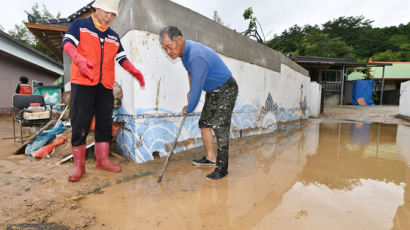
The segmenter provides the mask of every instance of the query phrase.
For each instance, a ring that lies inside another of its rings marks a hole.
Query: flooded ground
[[[191,167],[191,160],[202,155],[203,147],[177,154],[171,163],[161,185],[156,182],[165,159],[156,160],[145,164],[114,161],[123,165],[123,172],[116,174],[94,170],[94,161],[87,161],[87,175],[78,183],[68,183],[67,178],[73,163],[55,166],[56,159],[30,160],[23,156],[0,155],[0,227],[7,226],[11,229],[29,229],[30,224],[37,224],[45,229],[373,229],[410,229],[410,122],[394,118],[398,107],[346,107],[342,108],[330,108],[318,119],[311,119],[300,127],[292,130],[283,130],[274,134],[231,140],[229,176],[219,181],[209,181],[204,178],[213,168]],[[11,143],[0,142],[3,150]]]
[[[162,185],[156,183],[157,174],[106,189],[104,193],[90,196],[83,201],[83,205],[95,213],[97,223],[89,229],[274,229],[410,229],[410,193],[408,184],[410,180],[410,157],[409,126],[354,122],[350,123],[322,123],[313,121],[285,138],[279,138],[274,135],[261,137],[258,141],[260,145],[247,148],[245,144],[240,153],[230,161],[230,173],[227,178],[216,182],[203,179],[213,169],[193,167],[186,162],[171,162],[171,169]]]

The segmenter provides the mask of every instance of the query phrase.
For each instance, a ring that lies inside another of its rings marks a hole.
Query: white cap
[[[118,18],[118,10],[119,0],[95,0],[95,1],[92,5],[92,7],[101,9],[102,10],[107,12],[114,13]]]

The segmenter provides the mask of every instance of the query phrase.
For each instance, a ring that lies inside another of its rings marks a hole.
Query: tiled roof
[[[62,39],[65,33],[71,24],[76,18],[81,17],[86,17],[90,14],[90,10],[94,1],[93,1],[88,4],[66,18],[48,19],[37,19],[31,15],[28,16],[28,23],[25,23],[26,26],[30,31],[35,36],[63,63],[63,52],[61,46]]]
[[[69,27],[69,26],[73,20],[74,21],[77,18],[83,14],[87,12],[92,8],[92,4],[95,2],[93,1],[88,4],[77,11],[66,18],[48,19],[37,19],[33,16],[32,15],[28,15],[28,21],[31,23],[41,24],[48,25],[53,25],[64,26]]]
[[[71,22],[83,14],[87,12],[92,8],[92,4],[95,2],[93,1],[91,2],[76,12],[69,16],[68,17],[67,19]]]

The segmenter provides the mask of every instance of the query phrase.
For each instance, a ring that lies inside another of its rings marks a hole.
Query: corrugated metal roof
[[[384,78],[388,80],[409,80],[410,78],[410,62],[382,62],[385,63],[392,64],[392,66],[387,66],[385,67],[385,71]],[[379,68],[371,68],[371,72],[373,76],[374,79],[382,79],[382,76],[383,68],[377,67]],[[362,80],[366,77],[361,73],[355,72],[348,74],[348,80]]]
[[[410,79],[410,62],[388,62],[394,65],[390,66],[386,66],[385,69],[385,76],[384,74],[385,79],[404,79],[402,80]],[[375,79],[382,79],[382,68],[372,68],[373,75]]]
[[[295,56],[291,57],[288,57],[299,64],[329,65],[336,66],[354,67],[365,66],[369,67],[374,66],[381,66],[390,65],[389,63],[371,62],[359,62],[352,60],[348,59],[330,58],[324,57],[304,56]]]

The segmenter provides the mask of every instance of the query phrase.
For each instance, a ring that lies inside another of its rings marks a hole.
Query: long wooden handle
[[[168,166],[169,162],[171,158],[174,153],[174,150],[176,146],[177,142],[178,139],[185,121],[186,115],[183,116],[183,117],[180,125],[176,135],[175,138],[174,142],[171,149],[170,153],[167,158],[162,170],[161,174],[157,181],[157,183],[159,183],[161,182],[164,175]]]

